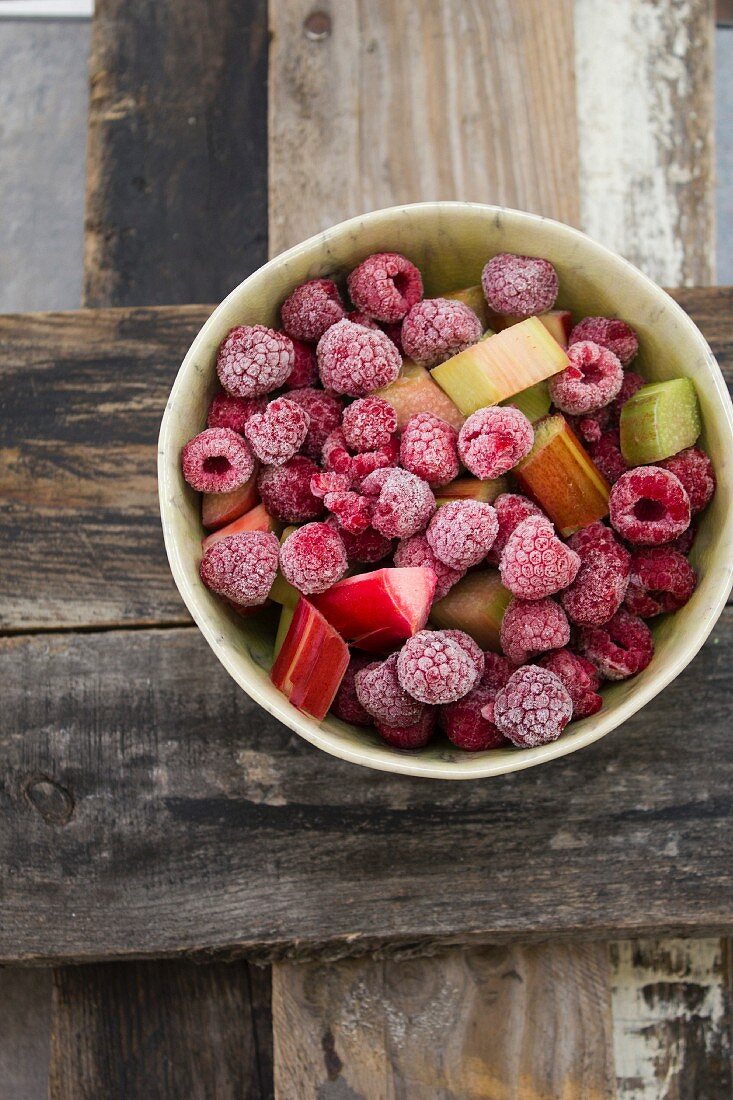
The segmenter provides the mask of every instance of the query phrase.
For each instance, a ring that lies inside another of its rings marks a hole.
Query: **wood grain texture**
[[[453,951],[429,960],[389,961],[368,959],[343,962],[337,966],[320,964],[276,966],[273,972],[273,1016],[275,1036],[275,1070],[278,1100],[319,1100],[327,1095],[352,1100],[394,1100],[417,1097],[433,1100],[542,1100],[610,1100],[615,1094],[611,1048],[608,954],[604,944],[571,944],[489,947]]]
[[[266,95],[267,49],[266,0],[135,0],[97,0],[90,63],[91,90],[88,147],[84,301],[86,305],[145,305],[197,301],[217,301],[266,259],[267,229],[266,154]]]
[[[46,1100],[48,1080],[52,977],[49,969],[0,968],[0,1094],[4,1100]]]

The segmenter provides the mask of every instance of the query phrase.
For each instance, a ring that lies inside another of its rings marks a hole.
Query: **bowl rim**
[[[680,674],[702,647],[726,604],[733,582],[733,567],[689,635],[687,648],[660,670],[654,678],[606,712],[598,712],[590,729],[567,733],[553,742],[492,761],[491,754],[465,754],[459,770],[439,758],[421,759],[419,750],[398,755],[387,746],[357,745],[339,742],[334,734],[291,705],[277,690],[272,696],[258,682],[243,675],[237,661],[224,644],[221,632],[212,627],[203,609],[204,589],[190,583],[177,542],[167,518],[174,496],[168,448],[176,446],[171,411],[177,397],[182,393],[189,365],[208,341],[208,334],[230,302],[241,294],[251,280],[308,252],[314,245],[327,243],[331,237],[358,230],[389,215],[419,211],[443,213],[452,209],[479,211],[488,218],[506,217],[518,224],[544,224],[594,250],[598,256],[619,263],[658,295],[664,295],[683,326],[688,329],[704,353],[720,401],[733,453],[733,409],[722,372],[703,334],[684,310],[667,292],[622,256],[580,231],[557,220],[503,206],[453,200],[399,204],[352,217],[321,231],[267,261],[234,287],[212,312],[194,337],[173,382],[162,418],[158,441],[158,474],[159,500],[166,552],[175,583],[187,609],[215,655],[241,689],[270,714],[314,746],[337,758],[379,771],[424,778],[458,780],[482,779],[523,770],[568,755],[596,742],[638,712]],[[726,538],[733,543],[733,507],[715,541]]]

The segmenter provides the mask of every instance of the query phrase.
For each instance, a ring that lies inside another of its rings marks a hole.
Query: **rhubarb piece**
[[[320,377],[324,387],[352,397],[363,397],[391,384],[397,379],[401,368],[401,357],[394,344],[381,330],[374,331],[344,319],[327,330],[318,342],[317,354]]]
[[[412,417],[420,413],[430,413],[448,423],[457,430],[461,427],[465,419],[456,406],[437,384],[433,381],[428,371],[411,360],[404,359],[399,377],[389,386],[377,391],[377,395],[390,403],[395,411],[399,428],[403,429]]]
[[[298,590],[286,580],[280,571],[278,570],[268,595],[270,599],[284,607],[289,607],[294,610],[300,597]]]
[[[267,598],[277,570],[278,540],[271,532],[249,531],[223,538],[207,548],[202,558],[199,571],[202,582],[209,590],[242,607],[249,607],[263,604]]]
[[[372,254],[359,264],[349,275],[347,281],[349,294],[355,307],[375,320],[391,324],[402,320],[413,305],[421,299],[423,294],[422,278],[417,267],[404,256],[393,252]]]
[[[536,747],[556,740],[572,717],[573,706],[570,694],[558,676],[548,669],[535,666],[519,669],[513,674],[506,686],[498,692],[492,708],[493,718],[499,730],[518,748]]]
[[[466,570],[452,568],[437,558],[424,534],[419,534],[409,538],[401,540],[394,554],[394,564],[399,567],[427,567],[432,569],[436,576],[436,587],[434,595],[435,600],[441,600],[461,578]]]
[[[303,341],[317,342],[326,330],[343,318],[345,312],[343,307],[338,289],[331,279],[313,279],[297,287],[284,302],[281,308],[281,317],[284,328],[289,337]]]
[[[238,433],[226,428],[207,428],[186,443],[181,452],[181,465],[184,478],[194,490],[209,493],[229,493],[245,485],[254,471],[256,463],[249,445]]]
[[[506,479],[502,477],[491,480],[484,480],[473,477],[460,477],[445,485],[441,486],[436,495],[436,502],[439,506],[453,500],[474,500],[485,503],[492,503],[498,496],[506,491],[507,485]]]
[[[468,417],[459,434],[458,441],[458,451],[461,459],[469,471],[479,478],[492,480],[506,473],[531,451],[534,440],[534,433],[532,425],[525,415],[516,408],[491,406],[479,410]]]
[[[525,390],[521,391],[502,403],[503,406],[511,406],[523,413],[530,422],[534,423],[549,413],[551,402],[548,380],[543,380]]]
[[[274,644],[273,657],[276,659],[279,654],[288,632],[295,614],[296,601],[292,606],[288,604],[284,604],[281,610]]]
[[[700,411],[694,384],[689,378],[679,378],[643,386],[623,405],[620,418],[620,440],[623,457],[630,466],[652,465],[694,445],[701,431]]]
[[[498,317],[490,311],[483,292],[483,288],[480,283],[442,295],[447,299],[459,301],[465,305],[479,318],[483,331],[494,327],[493,321]]]
[[[501,624],[505,612],[512,598],[510,593],[503,587],[498,570],[492,569],[470,573],[457,583],[445,597],[434,604],[430,612],[430,622],[440,629],[460,629],[470,635],[482,649],[501,652],[500,636]]]
[[[568,356],[537,317],[531,317],[480,342],[436,367],[431,372],[432,378],[448,395],[466,417],[485,406],[496,404],[565,369],[568,364]]]
[[[555,525],[561,536],[565,537],[608,514],[609,486],[582,446],[564,418],[558,414],[543,419],[535,427],[535,443],[529,455],[519,463],[514,472],[517,481],[524,492],[537,502]]]
[[[658,545],[671,542],[686,530],[690,523],[691,511],[689,498],[682,484],[674,474],[658,466],[638,467],[623,474],[614,485],[610,495],[610,522],[615,529],[626,541],[639,545]]]
[[[259,504],[226,526],[214,531],[202,540],[202,548],[204,552],[210,547],[225,538],[249,531],[271,532],[278,535],[280,531],[281,525],[267,510],[264,504]]]
[[[337,530],[331,525],[321,522],[312,522],[298,528],[281,544],[279,558],[280,570],[287,581],[305,595],[323,592],[343,577],[348,566],[345,548]]]
[[[295,364],[295,352],[289,336],[260,325],[250,326],[239,326],[232,329],[221,343],[217,355],[216,368],[221,384],[226,391],[238,397],[249,398],[260,396],[278,388],[285,383]]]
[[[227,525],[255,507],[259,500],[257,484],[258,471],[257,466],[248,481],[239,488],[227,493],[202,493],[202,525],[211,531]]]
[[[271,681],[289,700],[298,709],[319,721],[323,719],[331,706],[349,664],[349,650],[338,633],[309,601],[302,596],[297,605],[289,628],[270,673]]]
[[[481,321],[469,307],[458,301],[445,298],[424,299],[413,306],[403,321],[401,335],[404,354],[427,368],[433,367],[476,343],[482,335]]]
[[[539,600],[565,589],[574,581],[580,567],[581,560],[577,553],[557,538],[552,525],[545,517],[530,516],[518,524],[509,537],[501,555],[500,572],[504,586],[516,596],[526,600]]]
[[[385,568],[339,581],[324,593],[313,596],[312,602],[343,637],[352,642],[359,648],[374,653],[386,652],[398,645],[425,626],[435,591],[435,574],[430,568]]]
[[[565,310],[551,310],[538,315],[538,318],[561,346],[567,349],[573,324],[571,311]],[[517,324],[526,318],[513,315],[508,315],[503,318],[503,324],[497,327],[503,329]]]
[[[408,640],[397,655],[396,668],[400,686],[414,699],[428,705],[442,705],[453,702],[467,694],[478,682],[483,671],[483,659],[479,667],[470,650],[447,631],[421,630]]]
[[[495,255],[485,266],[482,275],[482,285],[489,307],[499,314],[511,314],[525,318],[548,311],[554,305],[559,287],[557,274],[552,264],[544,258],[506,253]]]

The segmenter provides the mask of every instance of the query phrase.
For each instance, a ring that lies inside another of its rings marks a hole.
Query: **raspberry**
[[[550,310],[554,304],[558,291],[558,278],[554,268],[550,262],[542,258],[502,253],[492,258],[483,269],[482,282],[485,297],[491,309],[500,314],[507,314],[524,318]]]
[[[691,524],[686,531],[681,534],[678,538],[666,545],[682,554],[683,556],[687,556],[691,551],[695,538],[697,532],[696,527]]]
[[[416,266],[400,254],[387,252],[369,256],[350,273],[347,280],[349,294],[354,305],[368,316],[382,322],[392,323],[402,320],[413,305],[421,299],[423,294],[422,278]]]
[[[613,485],[609,501],[610,521],[615,530],[628,541],[635,544],[657,545],[672,541],[689,526],[691,515],[690,500],[680,480],[672,472],[657,466],[637,467],[625,473]]]
[[[378,470],[368,476],[362,484],[362,491],[372,496],[372,486],[382,482],[372,513],[372,526],[379,532],[388,537],[406,538],[423,530],[427,525],[435,509],[435,499],[428,484],[406,470],[393,469],[386,472],[387,476],[382,479],[383,470]]]
[[[399,567],[427,567],[432,569],[436,576],[435,601],[443,598],[464,574],[464,570],[452,568],[437,558],[424,535],[419,534],[402,540],[398,545],[394,555],[394,564]]]
[[[258,486],[261,498],[268,512],[277,519],[287,523],[297,523],[318,517],[323,511],[323,503],[310,491],[310,481],[313,475],[319,472],[314,462],[302,455],[296,455],[282,466],[266,466],[259,475]]]
[[[363,532],[370,526],[371,508],[371,501],[355,492],[347,491],[345,492],[328,492],[324,498],[324,503],[326,507],[336,518],[340,526],[353,534],[359,534]]]
[[[556,675],[563,683],[571,697],[573,707],[572,718],[577,719],[597,713],[602,707],[603,699],[598,693],[600,678],[595,666],[589,661],[573,653],[567,649],[559,649],[539,659],[538,664]]]
[[[280,547],[280,568],[286,580],[305,595],[323,592],[342,578],[347,568],[347,559],[345,549],[338,533],[332,526],[322,522],[312,522],[300,527],[288,536]]]
[[[277,571],[279,545],[277,537],[270,532],[250,531],[223,538],[208,548],[204,554],[200,566],[200,576],[206,588],[242,607],[262,605],[267,598]]]
[[[597,443],[608,430],[616,426],[611,405],[597,410],[591,414],[576,416],[565,416],[576,435],[586,443]]]
[[[516,746],[522,748],[536,747],[556,740],[571,719],[573,708],[571,696],[559,677],[547,669],[535,666],[517,669],[506,686],[499,691],[493,705],[494,720],[499,730]]]
[[[623,367],[627,367],[635,357],[639,349],[638,339],[635,332],[626,322],[616,319],[595,316],[586,318],[573,327],[569,340],[570,345],[583,341],[591,341],[607,348],[617,356]]]
[[[422,748],[428,743],[434,732],[437,720],[437,716],[434,709],[426,707],[418,721],[411,725],[405,726],[390,726],[378,721],[375,724],[378,732],[385,742],[393,747],[405,750]]]
[[[482,678],[481,683],[496,690],[504,686],[508,681],[513,671],[512,667],[508,660],[500,654],[490,651],[484,651],[484,672]]]
[[[485,663],[485,659],[484,654],[477,642],[467,633],[459,629],[445,629],[441,631],[442,635],[455,641],[462,647],[474,663],[477,669],[476,682],[480,680],[484,673]]]
[[[397,672],[398,654],[392,654],[382,662],[373,662],[356,674],[355,681],[356,693],[359,701],[368,713],[379,722],[392,727],[413,725],[421,719],[425,709],[423,704],[406,692],[399,681]]]
[[[619,394],[623,381],[623,369],[619,360],[609,349],[589,341],[580,341],[569,347],[568,352],[569,366],[548,380],[550,395],[556,407],[565,413],[580,415],[594,412],[609,404]]]
[[[296,454],[306,438],[310,421],[308,413],[298,404],[284,397],[269,402],[264,412],[252,414],[245,427],[245,434],[256,456],[261,462],[274,465],[282,465]]]
[[[482,715],[482,711],[494,702],[498,689],[485,684],[483,680],[461,699],[442,707],[440,711],[440,720],[442,728],[451,742],[458,747],[467,751],[482,751],[499,747],[507,743],[506,739],[493,722]]]
[[[254,471],[255,461],[249,446],[240,435],[228,428],[207,428],[184,445],[181,454],[181,464],[184,478],[195,490],[210,493],[230,492],[245,484]]]
[[[327,521],[337,527],[346,551],[349,564],[372,564],[384,558],[391,552],[392,542],[370,527],[360,534],[353,534],[339,526],[335,517],[328,517]]]
[[[317,342],[326,330],[344,317],[345,312],[340,297],[338,289],[333,281],[328,279],[313,279],[297,287],[285,301],[281,308],[281,316],[283,327],[288,335],[302,341]]]
[[[302,450],[310,458],[320,460],[323,446],[327,438],[340,424],[343,406],[343,400],[332,393],[319,389],[307,387],[287,393],[288,400],[296,403],[307,412],[310,419],[308,431]]]
[[[284,384],[295,364],[295,352],[291,341],[288,336],[261,325],[241,326],[232,329],[219,347],[216,365],[219,380],[226,391],[236,396],[247,398],[255,397],[269,392]]]
[[[483,333],[480,320],[470,308],[461,302],[444,298],[436,298],[416,302],[403,321],[401,334],[404,354],[422,366],[431,368],[459,353],[477,342]]]
[[[695,572],[681,553],[667,546],[636,550],[632,556],[629,582],[623,607],[632,614],[648,618],[667,612],[673,612],[685,605],[695,589],[697,581]]]
[[[353,310],[346,313],[346,318],[353,323],[361,325],[372,330],[379,330],[380,326],[371,318],[359,310]]]
[[[355,682],[356,674],[373,662],[368,655],[353,651],[350,655],[350,661],[331,707],[331,712],[343,721],[360,726],[372,726],[372,718],[359,701],[356,693]]]
[[[579,630],[578,647],[581,654],[593,663],[604,678],[615,681],[622,680],[634,675],[647,667],[653,655],[654,645],[650,629],[640,618],[621,608],[607,624],[599,627],[584,627]]]
[[[503,585],[516,596],[526,600],[539,600],[567,588],[574,580],[580,567],[581,560],[577,553],[558,539],[551,522],[544,517],[530,516],[519,524],[509,537],[500,559],[500,572]]]
[[[361,480],[377,469],[393,467],[399,459],[399,447],[396,437],[391,438],[385,446],[379,450],[360,453],[353,455],[348,451],[343,431],[336,428],[325,440],[322,451],[322,459],[327,470],[341,473],[349,478],[350,483]]]
[[[316,354],[313,346],[300,340],[291,338],[295,355],[295,364],[285,383],[286,388],[290,390],[313,386],[318,380],[318,371]]]
[[[395,346],[383,332],[370,330],[344,319],[331,327],[320,340],[317,347],[317,354],[320,376],[324,387],[355,397],[364,396],[395,381],[400,372],[402,360]]]
[[[513,598],[503,616],[500,631],[501,646],[509,661],[516,665],[523,664],[545,651],[566,646],[570,638],[570,630],[568,621],[564,611],[558,604],[550,599],[527,601]]]
[[[257,412],[262,412],[266,405],[265,397],[251,398],[243,398],[234,396],[224,392],[220,392],[214,398],[208,411],[207,428],[227,428],[243,435],[245,425],[251,415]]]
[[[397,658],[397,672],[400,684],[409,695],[423,703],[436,705],[452,702],[467,694],[477,683],[482,671],[463,643],[444,631],[422,630],[411,637],[404,645]]]
[[[611,619],[623,602],[629,578],[630,556],[626,548],[622,546],[607,527],[598,522],[578,532],[570,538],[569,545],[579,554],[581,565],[574,582],[559,598],[571,622],[593,626],[602,625]]]
[[[392,323],[386,323],[381,326],[383,331],[395,345],[401,356],[405,355],[402,342],[402,321]]]
[[[531,423],[525,415],[513,407],[490,406],[479,410],[468,417],[459,433],[458,449],[461,460],[470,472],[482,479],[494,479],[507,472],[530,452],[534,439],[534,432]]]
[[[451,568],[464,571],[482,561],[495,540],[498,529],[498,522],[494,508],[487,503],[467,499],[450,501],[438,508],[431,520],[427,532],[427,541],[438,558]]]
[[[625,371],[622,385],[616,398],[612,403],[611,409],[617,423],[624,404],[646,383],[643,377],[637,373],[632,371]]]
[[[429,413],[419,413],[408,420],[403,432],[400,445],[400,460],[403,467],[433,486],[445,485],[457,477],[459,470],[457,447],[458,434],[454,428],[439,418]]]
[[[544,516],[543,512],[536,504],[520,494],[502,493],[494,500],[493,505],[498,520],[498,530],[487,559],[494,564],[498,566],[501,555],[510,535],[523,520],[531,516]]]
[[[629,469],[620,449],[620,443],[618,430],[614,428],[607,431],[595,442],[588,444],[588,453],[596,466],[608,483],[612,485]]]
[[[707,454],[698,447],[690,447],[660,462],[660,466],[674,474],[682,484],[689,497],[692,515],[696,515],[704,509],[714,494],[716,486],[716,480],[712,464]]]
[[[322,499],[328,494],[344,492],[350,489],[351,480],[347,475],[329,471],[323,471],[316,474],[311,478],[310,487],[312,494],[317,497]]]
[[[387,401],[375,396],[369,396],[355,401],[344,410],[342,421],[342,429],[347,446],[353,452],[364,452],[377,450],[388,445],[397,428],[397,417],[394,409]]]

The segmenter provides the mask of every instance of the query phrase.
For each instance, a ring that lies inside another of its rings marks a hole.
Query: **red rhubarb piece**
[[[395,647],[424,627],[427,620],[435,588],[435,574],[429,568],[383,568],[374,571],[341,580],[325,592],[313,597],[313,602],[342,636],[367,652],[382,653]]]
[[[342,638],[309,601],[301,597],[296,607],[292,622],[270,673],[273,684],[284,693],[295,707],[319,721],[324,718],[333,702],[349,663],[349,651]]]
[[[264,505],[260,503],[224,527],[214,531],[205,537],[202,541],[202,550],[206,551],[209,547],[230,536],[250,531],[270,532],[276,534],[280,532],[280,524],[273,518]]]
[[[210,530],[215,530],[232,522],[253,508],[259,500],[259,495],[257,485],[258,469],[257,466],[248,481],[241,487],[228,493],[202,493],[202,525]]]

